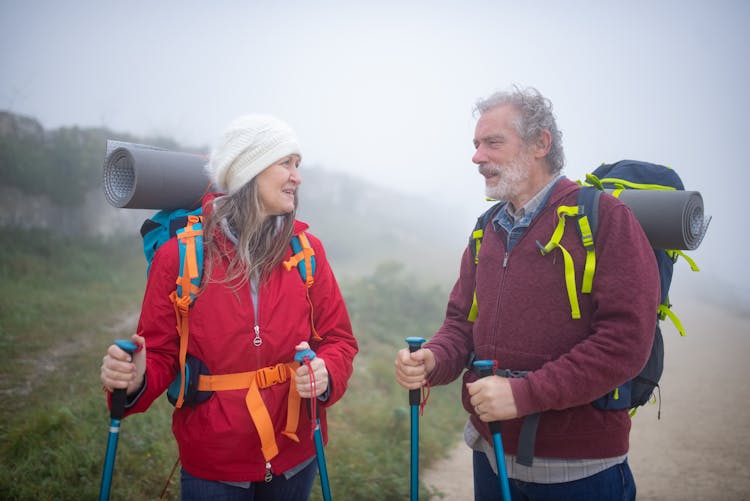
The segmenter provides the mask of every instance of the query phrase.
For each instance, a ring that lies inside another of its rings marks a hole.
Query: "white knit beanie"
[[[288,124],[272,116],[255,114],[237,117],[227,127],[212,151],[206,170],[217,190],[232,195],[266,168],[282,158],[291,154],[301,155],[296,135]]]

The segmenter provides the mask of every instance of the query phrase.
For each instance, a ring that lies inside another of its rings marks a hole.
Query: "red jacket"
[[[306,297],[306,288],[296,268],[286,271],[280,264],[265,285],[260,286],[256,319],[249,283],[235,291],[224,283],[210,283],[195,300],[189,314],[189,352],[204,362],[212,374],[227,374],[251,371],[281,363],[292,362],[297,344],[311,339],[310,306]],[[191,474],[203,479],[229,481],[258,481],[263,479],[266,469],[258,435],[245,403],[246,390],[216,391],[209,400],[194,407],[184,406],[173,413],[172,429],[178,444],[183,468]],[[179,343],[174,308],[169,298],[179,272],[178,245],[174,237],[159,249],[153,259],[147,284],[137,333],[146,338],[147,362],[145,391],[128,413],[143,412],[166,390],[178,370],[178,353]],[[352,371],[352,361],[358,349],[344,302],[320,241],[310,233],[306,234],[315,253],[316,269],[310,293],[316,330],[323,340],[313,346],[317,356],[325,361],[329,374],[330,395],[319,411],[324,440],[328,440],[324,408],[338,401],[343,395]],[[273,473],[279,474],[314,456],[315,452],[308,413],[304,401],[300,409],[297,443],[282,435],[286,421],[289,381],[259,390],[274,425],[279,454],[270,461]],[[213,262],[212,279],[222,282],[228,260]],[[256,348],[253,343],[255,323],[259,326],[262,344]],[[309,227],[304,223],[295,221],[295,235]],[[290,247],[283,260],[287,259],[293,254]]]
[[[653,251],[642,229],[627,206],[611,196],[603,195],[600,200],[598,229],[595,242],[597,260],[592,294],[580,294],[585,254],[573,220],[568,220],[561,244],[573,257],[581,318],[573,320],[565,285],[563,256],[558,248],[546,256],[541,255],[537,243],[547,244],[558,221],[556,209],[559,205],[576,205],[577,185],[563,177],[552,189],[547,203],[507,255],[505,230],[495,231],[490,223],[486,226],[477,265],[468,249],[464,252],[459,277],[452,291],[443,325],[426,346],[435,354],[436,366],[430,377],[431,383],[442,384],[455,380],[466,367],[468,358],[473,350],[478,359],[497,360],[500,368],[531,371],[526,378],[509,380],[520,417],[543,411],[536,437],[535,456],[556,458],[604,458],[627,453],[630,421],[627,411],[604,411],[595,409],[590,403],[639,373],[648,358],[653,340],[659,296],[659,276]],[[522,418],[501,423],[505,452],[516,454]],[[479,312],[475,323],[466,321],[475,289]],[[471,421],[491,444],[487,425],[472,414]],[[473,413],[465,386],[462,393],[464,406],[469,413]],[[477,378],[468,370],[463,379],[467,383]]]

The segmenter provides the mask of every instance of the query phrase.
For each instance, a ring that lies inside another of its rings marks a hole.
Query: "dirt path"
[[[444,499],[448,501],[473,501],[472,468],[472,455],[470,450],[461,440],[451,452],[449,456],[439,461],[421,475],[429,490],[433,490],[437,493],[430,499]]]
[[[69,362],[72,356],[87,350],[100,341],[99,337],[102,329],[108,334],[121,336],[125,333],[134,331],[137,325],[140,311],[133,311],[124,313],[113,319],[111,323],[99,329],[93,328],[77,333],[74,337],[60,341],[41,352],[25,356],[19,361],[23,372],[23,377],[5,378],[0,373],[0,396],[11,398],[18,398],[30,394],[35,388],[39,384]]]
[[[681,338],[669,323],[664,327],[665,349],[665,372],[661,382],[661,419],[657,419],[657,405],[649,405],[639,411],[633,420],[629,460],[636,479],[639,500],[750,500],[750,370],[748,364],[750,353],[750,319],[709,304],[675,297],[676,310],[687,330],[687,337]],[[454,501],[473,500],[470,450],[462,443],[458,443],[452,453],[423,474],[424,483],[445,494],[442,499]]]

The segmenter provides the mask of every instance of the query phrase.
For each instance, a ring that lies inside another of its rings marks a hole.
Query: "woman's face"
[[[256,183],[261,204],[266,217],[291,213],[295,210],[295,201],[296,191],[302,180],[298,171],[301,158],[296,153],[282,158],[262,171],[256,178]]]

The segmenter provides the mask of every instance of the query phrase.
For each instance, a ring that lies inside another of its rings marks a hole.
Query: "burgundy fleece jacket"
[[[511,379],[511,387],[520,417],[542,411],[536,437],[535,456],[556,458],[604,458],[627,454],[630,420],[627,411],[604,411],[594,408],[590,403],[639,373],[647,359],[653,342],[660,288],[658,271],[653,251],[642,229],[629,208],[617,199],[603,193],[599,206],[599,224],[595,242],[597,260],[592,293],[580,293],[585,253],[573,220],[568,220],[561,244],[573,257],[581,318],[573,319],[566,289],[563,257],[559,248],[543,257],[536,243],[547,244],[558,221],[556,209],[559,205],[575,205],[579,186],[563,177],[554,187],[547,202],[514,247],[506,255],[507,235],[504,230],[495,231],[490,221],[486,227],[477,265],[468,247],[463,253],[459,277],[451,293],[443,325],[426,345],[435,354],[436,366],[430,376],[431,384],[445,384],[455,379],[465,370],[470,354],[475,351],[477,359],[497,360],[500,368],[531,371],[525,378]],[[516,454],[522,418],[502,422],[504,448],[507,453]],[[463,403],[475,426],[491,444],[488,427],[474,415],[465,386],[462,392]],[[476,290],[479,312],[474,324],[466,320]],[[467,370],[463,375],[464,382],[474,381],[477,377]]]

